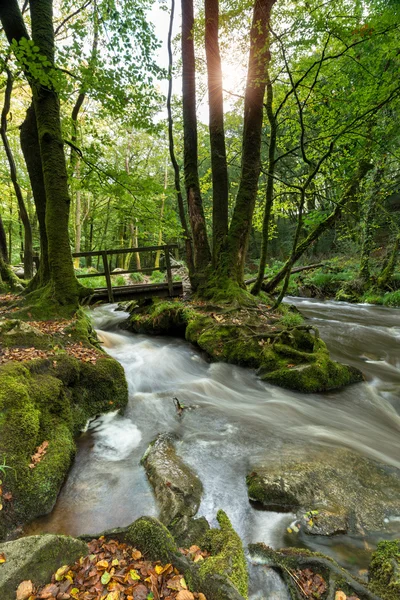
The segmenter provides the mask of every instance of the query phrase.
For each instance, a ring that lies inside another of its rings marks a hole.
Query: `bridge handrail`
[[[106,280],[108,299],[110,303],[114,302],[113,290],[112,287],[110,266],[107,257],[112,255],[134,253],[148,251],[156,251],[160,250],[164,252],[166,266],[168,287],[170,295],[173,296],[173,288],[172,269],[177,268],[176,266],[171,266],[170,253],[170,249],[179,247],[177,244],[165,244],[167,245],[139,247],[124,249],[120,248],[116,249],[72,253],[73,258],[102,256],[104,271],[91,274],[78,274],[76,278],[82,278],[98,276],[104,276]],[[155,270],[154,268],[147,268],[145,269],[139,269],[118,271],[117,274],[125,274],[137,272],[151,272]]]

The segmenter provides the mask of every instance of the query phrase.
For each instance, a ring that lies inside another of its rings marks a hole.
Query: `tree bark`
[[[258,182],[261,166],[261,136],[263,117],[263,102],[266,84],[266,73],[270,59],[269,44],[269,29],[271,13],[275,0],[255,0],[250,38],[250,50],[245,97],[241,176],[237,197],[228,236],[227,251],[225,255],[225,270],[227,275],[243,287],[244,262],[250,234],[258,186]]]
[[[387,264],[382,271],[378,278],[377,282],[379,287],[383,289],[387,287],[394,273],[398,258],[399,254],[400,246],[400,234],[399,232],[396,238]]]
[[[341,199],[336,206],[333,212],[325,219],[316,226],[300,244],[298,244],[295,251],[282,268],[273,278],[262,286],[263,291],[270,293],[274,291],[277,286],[285,277],[288,271],[292,266],[324,232],[331,228],[341,214],[346,205],[354,198],[358,190],[359,184],[368,172],[373,166],[368,160],[362,160],[344,192]]]
[[[44,182],[37,127],[35,111],[32,103],[27,111],[25,119],[20,128],[20,138],[21,146],[27,168],[30,181],[39,225],[40,241],[40,259],[39,268],[35,276],[28,286],[28,290],[33,290],[48,283],[50,279],[50,271],[48,259],[48,248],[45,218],[46,208],[46,194]]]
[[[186,261],[190,278],[194,276],[194,261],[192,240],[190,231],[187,222],[180,182],[180,170],[175,155],[173,133],[173,121],[171,105],[172,91],[172,68],[173,64],[172,43],[172,32],[175,8],[175,0],[171,0],[171,10],[168,37],[168,55],[169,59],[168,74],[168,87],[167,102],[169,151],[174,173],[174,182],[177,199],[179,216],[184,236]]]
[[[214,267],[219,263],[221,249],[225,246],[228,231],[228,199],[229,189],[225,139],[223,101],[223,93],[221,60],[219,46],[219,0],[205,0],[205,47],[207,63],[209,110],[209,124],[213,195],[213,263]]]
[[[51,65],[50,69],[46,68],[46,74],[51,78],[47,88],[30,73],[29,66],[25,66],[25,74],[31,86],[36,119],[46,198],[46,225],[50,279],[53,287],[53,299],[60,304],[74,306],[78,304],[79,296],[79,285],[74,273],[68,230],[68,225],[70,202],[68,191],[67,173],[61,129],[59,99],[56,91],[51,84],[52,65],[54,64],[54,39],[52,5],[52,0],[30,0],[32,38],[42,54],[46,56]],[[17,0],[0,3],[0,19],[9,42],[13,40],[20,41],[22,37],[29,38]]]
[[[270,228],[269,228],[274,195],[275,156],[277,141],[277,120],[273,108],[273,88],[269,73],[269,68],[267,68],[266,81],[267,96],[266,103],[266,111],[270,127],[269,149],[267,177],[266,198],[263,219],[262,242],[260,262],[257,279],[251,291],[254,296],[260,293],[265,271],[267,259]]]
[[[0,256],[3,260],[3,261],[7,263],[9,262],[7,244],[7,240],[6,233],[3,222],[1,216],[0,217]]]
[[[195,75],[195,59],[193,33],[194,19],[193,0],[182,0],[182,96],[184,139],[184,167],[189,219],[192,231],[194,250],[194,264],[197,273],[202,272],[211,263],[211,254],[207,234],[206,225],[200,189],[198,170],[198,150],[196,104]]]
[[[13,85],[13,79],[12,74],[9,68],[5,67],[7,78],[4,99],[4,103],[1,115],[1,124],[0,131],[9,166],[11,179],[17,199],[19,210],[20,218],[22,222],[24,230],[24,252],[23,256],[24,272],[24,279],[31,279],[33,276],[33,251],[32,230],[29,217],[18,180],[16,164],[14,158],[9,142],[7,132],[7,118],[10,110]]]

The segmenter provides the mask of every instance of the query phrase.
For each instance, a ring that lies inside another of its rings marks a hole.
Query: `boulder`
[[[250,500],[258,502],[269,510],[298,512],[300,520],[300,530],[308,534],[321,535],[330,535],[349,532],[354,533],[362,533],[386,530],[387,524],[387,517],[400,515],[400,475],[397,470],[390,468],[345,449],[304,450],[297,448],[293,451],[282,451],[278,457],[271,456],[264,462],[256,466],[247,477],[248,496]]]
[[[177,454],[174,445],[172,435],[160,434],[150,445],[142,459],[142,463],[145,468],[147,476],[153,488],[157,504],[160,511],[159,518],[174,534],[180,544],[187,544],[195,541],[209,528],[206,519],[193,519],[199,508],[203,489],[201,482],[197,476],[184,462]]]
[[[43,585],[50,582],[52,574],[63,565],[74,563],[78,558],[87,554],[88,548],[84,542],[68,536],[47,534],[45,535],[31,536],[0,544],[0,555],[4,554],[5,562],[0,565],[0,600],[15,600],[17,587],[22,581],[31,580],[34,585]]]

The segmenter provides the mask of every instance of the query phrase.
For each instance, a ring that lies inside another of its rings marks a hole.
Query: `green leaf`
[[[111,574],[109,572],[105,571],[102,576],[101,578],[101,582],[103,585],[107,585],[109,582],[111,578]]]

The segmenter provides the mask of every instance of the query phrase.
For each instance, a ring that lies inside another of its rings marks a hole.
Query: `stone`
[[[167,526],[174,524],[175,520],[185,516],[192,517],[197,513],[200,503],[203,489],[201,482],[197,476],[184,462],[177,454],[171,436],[162,433],[151,444],[142,459],[147,476],[153,488],[157,504],[160,510],[159,520]]]
[[[298,512],[301,532],[316,535],[331,535],[348,532],[357,533],[384,531],[387,527],[387,517],[400,515],[400,475],[398,471],[345,449],[304,449],[294,446],[281,449],[279,455],[270,454],[267,460],[261,462],[253,468],[247,478],[248,495],[250,500],[258,502],[269,510]],[[312,510],[314,514],[306,514]]]
[[[83,542],[71,537],[59,535],[45,534],[47,535],[29,536],[0,544],[0,554],[4,553],[7,562],[0,565],[0,600],[16,600],[16,591],[21,582],[31,580],[34,585],[43,585],[49,583],[52,575],[57,569],[66,564],[72,564],[80,557],[86,555],[88,551],[87,545]]]

